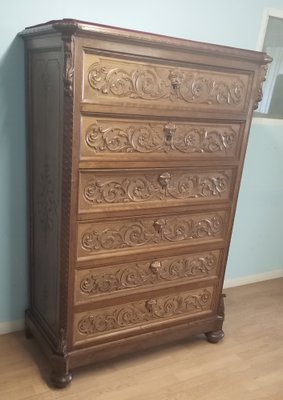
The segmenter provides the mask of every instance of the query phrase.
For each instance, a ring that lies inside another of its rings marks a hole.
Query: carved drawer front
[[[106,307],[88,312],[84,312],[76,314],[74,319],[73,340],[75,344],[104,335],[116,333],[126,330],[137,330],[142,324],[143,330],[147,326],[154,325],[167,320],[169,325],[172,319],[186,319],[197,314],[201,315],[212,310],[213,294],[213,287],[206,287],[204,288],[182,292],[178,294],[174,294],[149,298],[120,305],[115,305],[110,307]]]
[[[187,169],[180,170],[162,169],[147,170],[149,169],[125,170],[85,170],[80,172],[79,195],[79,212],[84,213],[88,212],[93,213],[98,213],[106,209],[107,211],[124,209],[126,204],[128,209],[132,209],[141,208],[142,205],[149,207],[157,207],[169,205],[187,204],[192,202],[215,201],[223,201],[231,199],[233,184],[233,169]]]
[[[78,260],[95,258],[105,255],[111,257],[113,253],[117,254],[125,251],[130,252],[160,247],[160,246],[185,245],[189,243],[193,244],[202,241],[212,241],[218,238],[224,238],[226,230],[226,226],[227,212],[223,211],[216,212],[165,216],[132,218],[125,218],[122,220],[116,220],[99,222],[78,222]]]
[[[242,124],[222,123],[222,124],[170,121],[156,121],[144,120],[146,121],[123,119],[110,119],[88,116],[83,116],[81,123],[81,140],[80,151],[82,160],[105,158],[109,159],[126,160],[148,159],[152,160],[161,159],[198,159],[203,160],[215,158],[236,158],[238,155],[239,142],[242,129]]]
[[[218,71],[198,68],[187,68],[171,65],[164,65],[145,62],[139,62],[85,53],[84,58],[84,83],[83,100],[87,102],[128,106],[143,106],[151,108],[166,108],[172,110],[196,110],[200,112],[205,112],[213,110],[242,113],[247,107],[247,92],[249,84],[249,75],[243,73]]]
[[[86,270],[76,270],[75,285],[75,304],[87,303],[98,298],[100,300],[104,295],[108,298],[112,295],[139,289],[146,288],[150,290],[154,288],[174,285],[208,277],[217,276],[220,260],[220,250],[214,250],[199,253],[178,255],[173,257],[159,258],[153,258],[146,261],[140,261],[111,266],[102,267],[98,267]]]

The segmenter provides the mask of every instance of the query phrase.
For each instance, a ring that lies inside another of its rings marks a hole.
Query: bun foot
[[[208,341],[211,343],[218,343],[222,338],[223,340],[224,334],[223,330],[219,330],[217,331],[213,331],[205,333],[206,336]]]
[[[30,329],[26,326],[24,331],[26,339],[33,339],[34,337]]]
[[[62,389],[68,386],[72,380],[73,378],[72,373],[70,372],[63,374],[57,374],[53,372],[51,375],[51,379],[52,385],[58,388]]]

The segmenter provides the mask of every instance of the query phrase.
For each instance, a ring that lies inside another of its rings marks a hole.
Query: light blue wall
[[[26,196],[26,182],[25,161],[26,155],[24,105],[23,47],[22,40],[14,36],[25,27],[52,19],[72,18],[203,41],[253,49],[256,47],[264,7],[283,9],[283,0],[239,0],[235,1],[219,0],[145,0],[141,1],[127,0],[82,0],[78,1],[60,0],[50,0],[46,2],[35,0],[27,0],[23,2],[12,0],[7,1],[1,0],[0,51],[0,238],[0,322],[21,319],[27,303]],[[282,173],[283,135],[280,127],[270,124],[263,126],[253,124],[246,162],[232,242],[227,274],[230,278],[267,271],[283,267],[283,245],[281,229],[281,222],[283,195]]]

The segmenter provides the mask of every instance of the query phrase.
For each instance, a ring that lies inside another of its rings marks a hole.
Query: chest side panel
[[[29,53],[29,70],[30,106],[31,110],[30,125],[31,146],[30,151],[31,175],[31,214],[32,224],[31,259],[33,270],[31,288],[31,298],[32,306],[55,332],[58,323],[59,267],[60,250],[59,246],[60,240],[61,190],[62,134],[61,136],[62,123],[62,57],[60,49],[57,50],[33,51]]]

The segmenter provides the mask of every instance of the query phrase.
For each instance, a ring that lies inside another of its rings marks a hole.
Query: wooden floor
[[[48,371],[35,341],[27,341],[22,332],[0,336],[0,400],[11,400],[35,399],[44,400],[58,399],[75,400],[283,400],[283,278],[225,290],[227,295],[226,304],[225,337],[223,341],[217,344],[210,344],[201,336],[142,353],[122,358],[118,360],[77,370],[74,375],[74,380],[68,388],[63,390],[52,389],[47,386],[44,379]]]

